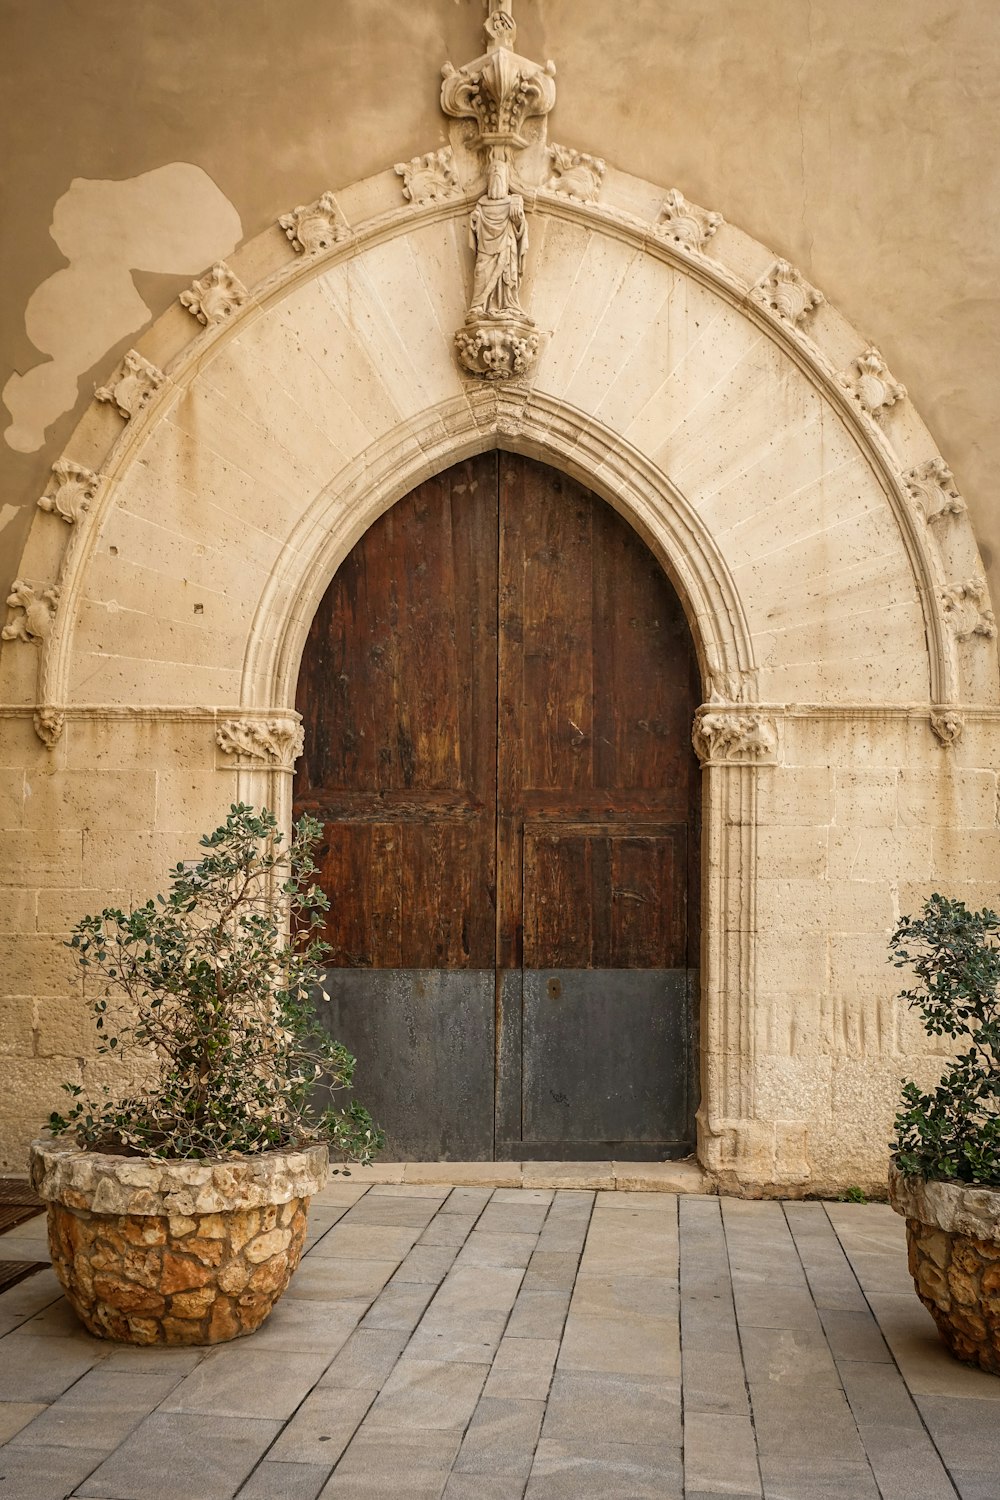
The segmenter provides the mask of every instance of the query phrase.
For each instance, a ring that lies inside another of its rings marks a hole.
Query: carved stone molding
[[[870,346],[863,355],[857,357],[848,371],[840,374],[839,382],[849,392],[862,411],[876,422],[881,422],[890,408],[908,395],[906,388],[892,377],[878,349]]]
[[[941,591],[941,603],[946,622],[958,641],[965,641],[977,636],[993,640],[997,635],[997,628],[993,612],[990,606],[988,588],[984,579],[971,578],[964,581],[949,585]]]
[[[179,299],[182,305],[204,325],[209,326],[224,322],[248,302],[250,293],[223,261],[216,263],[206,275],[193,283],[191,289],[181,293]]]
[[[445,200],[462,195],[455,170],[453,153],[450,146],[412,158],[409,162],[396,163],[393,171],[402,178],[402,193],[406,201],[418,205],[428,202]]]
[[[166,379],[165,373],[134,350],[129,350],[125,355],[116,372],[107,385],[96,389],[95,398],[101,401],[114,403],[120,415],[127,420],[138,414],[160,388]]]
[[[695,717],[692,734],[693,745],[702,764],[758,764],[775,762],[777,754],[777,736],[773,722],[760,713],[734,712],[713,708],[701,708]]]
[[[60,459],[52,467],[52,476],[44,493],[37,503],[41,510],[58,516],[66,523],[72,525],[80,522],[89,509],[102,477],[89,468],[66,459]]]
[[[60,598],[60,589],[56,587],[43,588],[33,585],[22,579],[15,579],[6,601],[8,608],[22,612],[2,629],[0,636],[5,642],[18,640],[31,644],[37,644],[45,640],[51,629],[55,612]]]
[[[33,725],[38,738],[50,749],[54,747],[62,735],[65,724],[65,712],[54,707],[47,706],[36,709],[33,715]]]
[[[314,254],[324,251],[350,236],[350,228],[332,193],[327,191],[311,204],[303,205],[279,217],[278,222],[297,253]]]
[[[825,301],[823,294],[810,284],[794,266],[782,259],[777,259],[767,274],[752,288],[752,296],[777,316],[797,327],[801,327],[810,314]]]
[[[902,477],[907,493],[914,508],[926,524],[931,525],[949,516],[961,514],[966,511],[966,506],[955,485],[953,473],[941,457],[935,457],[906,471]]]
[[[948,707],[930,711],[930,718],[931,728],[943,746],[947,747],[956,743],[963,733],[965,722],[964,716],[957,710]]]
[[[484,318],[471,321],[454,335],[460,363],[469,373],[491,381],[505,380],[527,374],[536,361],[539,347],[539,336],[530,320],[524,319],[503,323]]]
[[[245,718],[220,721],[216,731],[216,742],[223,752],[243,760],[290,770],[303,749],[304,733],[298,720],[279,718],[263,720]]]
[[[713,707],[719,706],[728,707],[750,701],[755,687],[756,672],[752,671],[727,671],[711,667],[707,674],[707,705]]]
[[[547,115],[554,106],[556,96],[555,65],[550,61],[541,66],[513,52],[516,28],[511,12],[511,0],[490,0],[490,14],[484,26],[487,38],[487,54],[458,69],[446,62],[442,69],[441,108],[451,118],[474,120],[478,130],[477,138],[472,144],[477,147],[523,148],[530,143],[522,132],[528,118]]]
[[[678,189],[670,189],[667,193],[654,228],[657,234],[684,250],[696,253],[703,253],[707,242],[724,222],[722,215],[707,210],[688,201]]]
[[[603,159],[568,148],[554,144],[549,147],[549,156],[552,163],[552,171],[545,185],[549,190],[583,203],[597,203],[607,165]]]

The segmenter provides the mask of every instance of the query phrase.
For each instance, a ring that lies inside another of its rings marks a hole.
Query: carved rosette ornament
[[[935,524],[947,517],[964,513],[966,506],[955,485],[952,472],[940,457],[935,457],[906,471],[902,477],[909,498],[914,509],[927,525]]]
[[[776,316],[798,328],[802,326],[808,316],[825,301],[823,294],[810,284],[794,266],[779,258],[753,289],[752,295]]]
[[[39,588],[21,579],[15,579],[6,601],[8,608],[21,612],[0,631],[0,638],[5,641],[19,640],[29,644],[39,644],[49,635],[60,596],[59,587]]]
[[[707,210],[688,201],[678,189],[671,189],[667,193],[654,228],[657,234],[683,250],[694,253],[704,253],[707,242],[724,222],[722,215]]]
[[[449,62],[442,69],[441,108],[447,116],[474,121],[475,131],[471,146],[484,156],[486,188],[469,217],[469,244],[475,255],[472,296],[464,327],[455,334],[456,354],[465,372],[494,382],[528,374],[537,357],[539,340],[533,321],[520,303],[520,288],[528,247],[528,228],[523,195],[517,191],[513,167],[514,154],[530,144],[524,130],[527,119],[548,115],[555,103],[554,63],[548,62],[544,68],[513,52],[516,30],[511,11],[512,0],[490,0],[490,13],[485,25],[487,53],[457,71]]]
[[[244,761],[290,771],[304,747],[304,733],[301,725],[296,719],[276,718],[267,720],[249,719],[222,720],[217,727],[216,742],[222,751]]]
[[[906,387],[893,379],[878,349],[870,347],[852,362],[852,368],[838,377],[841,385],[849,392],[862,411],[873,420],[880,423],[890,409],[907,395]]]
[[[72,525],[80,522],[89,509],[101,480],[101,476],[85,466],[61,458],[52,466],[52,476],[44,493],[37,503],[41,510],[58,516],[66,523]]]
[[[607,165],[603,159],[554,144],[548,148],[553,170],[545,185],[549,190],[583,203],[597,203]]]
[[[725,711],[720,709],[706,707],[699,710],[695,718],[692,734],[692,744],[702,764],[751,764],[774,763],[777,753],[777,736],[773,723],[759,713]]]
[[[278,221],[297,254],[316,254],[331,248],[336,244],[349,237],[350,231],[348,224],[332,193],[328,191],[310,205],[302,205],[280,217]]]
[[[189,290],[181,293],[179,299],[182,305],[205,326],[213,326],[225,321],[247,303],[250,293],[223,261],[218,261],[204,277],[195,281]]]
[[[427,202],[441,201],[462,195],[455,170],[453,152],[449,146],[436,151],[412,158],[408,163],[395,163],[394,172],[403,179],[402,188],[404,199],[415,205],[421,205]]]
[[[949,585],[941,591],[941,599],[945,620],[958,641],[967,641],[977,636],[993,640],[997,635],[997,628],[993,612],[990,606],[988,588],[984,579],[971,578],[962,582]]]
[[[137,415],[161,387],[166,379],[165,373],[148,361],[135,350],[129,350],[125,355],[115,374],[107,385],[96,389],[95,396],[98,401],[113,403],[122,417],[127,420]]]
[[[951,708],[941,708],[931,711],[930,716],[931,727],[941,744],[946,748],[956,743],[963,733],[965,720],[963,716],[958,710]]]

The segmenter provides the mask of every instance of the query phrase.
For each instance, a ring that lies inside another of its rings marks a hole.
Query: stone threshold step
[[[678,1161],[656,1162],[595,1161],[591,1162],[540,1161],[482,1162],[378,1162],[369,1167],[350,1168],[350,1181],[360,1184],[424,1185],[583,1189],[705,1194],[717,1191],[713,1181],[692,1158]]]

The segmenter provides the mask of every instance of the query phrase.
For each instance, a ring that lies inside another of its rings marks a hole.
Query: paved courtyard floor
[[[95,1341],[77,1326],[47,1269],[0,1296],[0,1489],[3,1500],[231,1500],[577,1500],[879,1500],[1000,1500],[1000,1380],[958,1365],[946,1355],[906,1276],[902,1222],[884,1205],[747,1202],[700,1195],[374,1184],[338,1181],[313,1202],[308,1255],[270,1321],[251,1338],[212,1350],[137,1350]],[[3,1237],[4,1256],[42,1259],[45,1221],[39,1218]]]

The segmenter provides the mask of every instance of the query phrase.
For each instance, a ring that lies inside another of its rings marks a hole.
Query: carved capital
[[[54,747],[62,735],[65,723],[65,713],[61,710],[51,706],[45,706],[37,708],[33,715],[33,723],[36,734],[46,747],[50,749]]]
[[[49,635],[60,596],[59,587],[42,588],[31,584],[22,579],[15,579],[6,601],[8,608],[20,612],[3,629],[0,636],[5,642],[18,640],[31,644],[39,644]]]
[[[583,203],[597,203],[607,165],[603,159],[568,148],[553,144],[549,148],[552,171],[545,185],[549,190]]]
[[[191,289],[180,294],[180,303],[204,325],[209,326],[224,322],[249,301],[249,292],[223,261],[216,263],[206,275],[193,283]]]
[[[60,459],[52,467],[52,475],[44,493],[37,503],[41,510],[58,516],[66,523],[72,525],[82,520],[96,494],[101,478],[99,474],[84,466],[65,459]]]
[[[934,524],[949,516],[966,512],[966,506],[955,485],[952,472],[940,457],[935,457],[906,471],[902,476],[907,494],[914,509],[927,525]]]
[[[529,320],[499,322],[487,318],[469,322],[454,335],[460,363],[468,373],[490,381],[504,380],[528,374],[536,361],[539,347],[539,337]]]
[[[958,641],[965,641],[977,636],[993,640],[997,635],[997,628],[993,612],[990,606],[988,588],[984,578],[971,578],[964,581],[949,585],[942,590],[940,595],[945,620]]]
[[[948,747],[956,743],[963,733],[965,723],[964,716],[958,711],[948,707],[930,711],[930,718],[931,728],[943,746]]]
[[[720,214],[706,210],[688,201],[678,189],[671,189],[667,193],[654,228],[657,234],[685,251],[703,254],[707,242],[724,222]]]
[[[216,741],[222,751],[244,761],[290,770],[303,749],[304,735],[301,724],[296,719],[276,717],[268,720],[248,719],[223,720],[217,726]]]
[[[778,259],[752,290],[752,295],[776,316],[796,327],[801,327],[809,315],[825,301],[824,295],[811,285],[796,268],[783,259]]]
[[[404,199],[415,205],[433,201],[441,201],[461,195],[461,189],[456,176],[453,153],[449,146],[436,151],[412,158],[409,162],[396,163],[393,171],[403,179],[402,190]]]
[[[348,224],[332,193],[327,191],[311,204],[303,205],[279,217],[278,222],[297,253],[314,254],[324,251],[349,237],[350,231]]]
[[[870,347],[854,360],[849,370],[838,377],[841,385],[848,391],[862,411],[876,422],[881,422],[889,409],[908,395],[905,386],[894,380],[878,349]]]
[[[108,384],[96,389],[95,398],[101,401],[114,403],[120,415],[127,420],[138,414],[160,388],[166,379],[165,373],[145,359],[136,350],[130,350],[126,354]]]
[[[693,724],[692,741],[696,752],[702,764],[751,764],[774,763],[777,753],[777,737],[774,723],[760,713],[737,712],[719,707],[705,706],[698,710]]]

